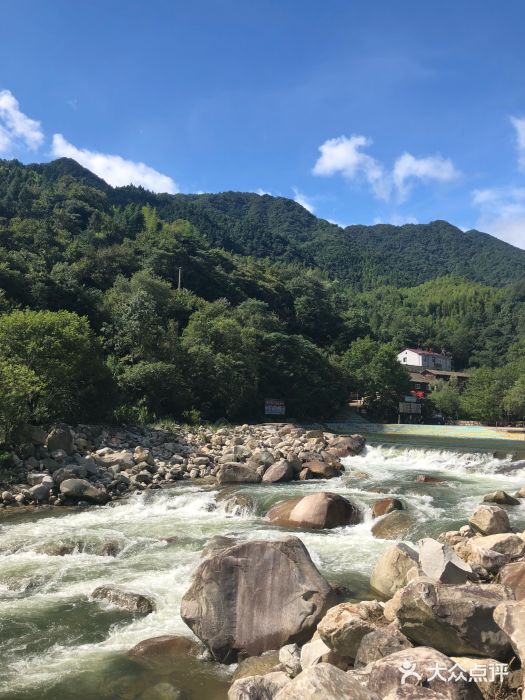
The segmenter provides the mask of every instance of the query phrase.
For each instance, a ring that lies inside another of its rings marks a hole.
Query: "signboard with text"
[[[285,402],[280,399],[276,399],[267,398],[265,401],[265,415],[285,415],[286,411],[285,406]]]

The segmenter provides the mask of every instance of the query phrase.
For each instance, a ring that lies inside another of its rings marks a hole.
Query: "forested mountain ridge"
[[[357,290],[371,289],[380,285],[413,286],[440,276],[455,275],[493,286],[501,286],[525,278],[525,252],[490,235],[474,230],[465,232],[442,220],[425,224],[349,226],[344,229],[316,217],[294,201],[282,197],[236,192],[194,195],[180,194],[155,194],[133,186],[113,188],[74,161],[64,158],[49,163],[24,166],[13,161],[3,161],[1,166],[0,201],[4,198],[8,180],[26,179],[21,175],[20,167],[28,175],[32,172],[51,184],[66,175],[103,193],[107,206],[150,205],[155,207],[162,219],[169,222],[182,218],[192,223],[211,245],[239,255],[270,259],[279,262],[293,262],[320,269],[332,278],[351,284]],[[24,214],[15,207],[10,215]]]
[[[370,399],[369,409],[379,415],[394,415],[399,396],[408,390],[406,370],[397,362],[396,353],[406,345],[437,346],[453,353],[456,369],[482,367],[477,395],[467,401],[468,415],[499,417],[503,414],[521,416],[525,382],[525,295],[524,252],[478,232],[464,233],[444,222],[402,227],[390,235],[390,227],[354,227],[344,230],[315,217],[291,200],[241,193],[210,195],[156,195],[135,187],[113,188],[70,159],[29,167],[15,161],[0,161],[0,432],[24,418],[34,420],[145,420],[166,415],[242,419],[260,417],[265,397],[285,398],[290,416],[327,416],[355,389]],[[424,240],[438,241],[434,248]]]

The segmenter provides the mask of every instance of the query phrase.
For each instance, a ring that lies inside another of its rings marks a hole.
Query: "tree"
[[[0,430],[4,441],[7,441],[16,429],[25,422],[30,420],[32,413],[32,403],[42,389],[42,385],[35,372],[25,366],[8,361],[0,358]]]
[[[27,381],[34,377],[38,378],[38,389],[32,399],[31,418],[37,421],[45,421],[55,419],[76,420],[85,419],[95,415],[101,417],[110,405],[112,392],[111,376],[102,359],[100,347],[86,319],[70,312],[30,311],[16,311],[0,316],[0,360],[24,368]]]
[[[438,380],[432,386],[432,392],[429,398],[431,405],[445,416],[451,418],[457,419],[460,413],[461,407],[461,401],[460,388],[456,377],[451,377],[449,381]]]
[[[368,337],[356,340],[344,354],[341,359],[341,366],[346,374],[352,390],[357,392],[364,397],[364,402],[371,413],[382,416],[393,416],[397,411],[399,400],[409,389],[409,376],[405,368],[397,361],[397,354],[393,346],[373,340]]]
[[[519,420],[525,418],[525,375],[523,375],[518,377],[514,383],[505,393],[503,397],[502,404],[504,411],[510,416]]]

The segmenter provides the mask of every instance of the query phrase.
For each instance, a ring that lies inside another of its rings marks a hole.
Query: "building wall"
[[[398,354],[398,361],[402,364],[415,366],[430,369],[439,369],[449,371],[451,370],[451,358],[437,353],[435,354],[421,354],[408,349],[407,349]]]

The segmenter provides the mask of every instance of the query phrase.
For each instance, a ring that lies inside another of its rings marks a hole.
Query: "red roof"
[[[406,350],[413,352],[420,355],[426,355],[437,356],[442,357],[447,356],[446,353],[442,353],[414,348],[406,348]]]

